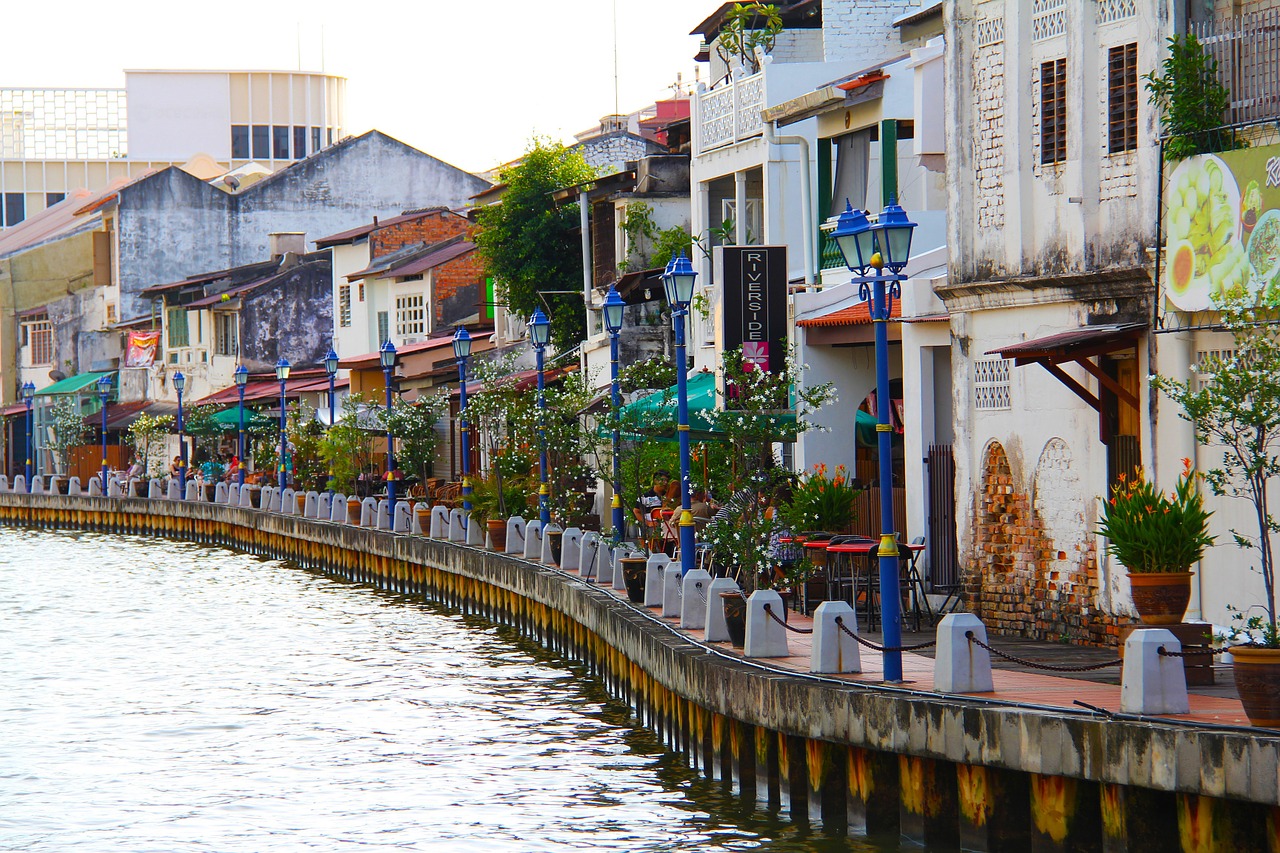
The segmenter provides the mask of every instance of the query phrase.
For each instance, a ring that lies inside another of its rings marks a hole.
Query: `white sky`
[[[165,0],[93,0],[0,0],[0,26],[7,34],[0,52],[0,86],[120,87],[125,68],[297,70],[320,70],[322,33],[325,71],[347,77],[347,124],[351,134],[376,128],[468,171],[482,170],[519,156],[534,133],[566,140],[614,111],[612,0],[293,0],[226,1],[201,5]],[[722,4],[717,0],[617,0],[618,111],[628,113],[669,95],[678,72],[691,82],[698,39],[686,33]]]

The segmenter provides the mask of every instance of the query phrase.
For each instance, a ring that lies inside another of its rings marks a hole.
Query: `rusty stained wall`
[[[250,372],[270,371],[281,356],[299,368],[319,365],[330,347],[333,330],[333,309],[331,295],[331,255],[326,252],[320,259],[299,265],[287,271],[269,285],[258,289],[242,299],[240,313],[241,359]]]

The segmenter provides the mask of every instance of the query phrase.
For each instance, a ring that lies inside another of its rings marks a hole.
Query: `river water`
[[[0,533],[0,849],[60,853],[91,851],[375,851],[442,850],[811,851],[876,849],[858,840],[827,838],[758,811],[669,752],[594,680],[502,627],[449,613],[431,604],[222,548],[138,537],[1,528]]]

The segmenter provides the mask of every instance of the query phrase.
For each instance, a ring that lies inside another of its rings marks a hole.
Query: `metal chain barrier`
[[[914,645],[908,646],[890,647],[879,645],[863,638],[849,629],[844,623],[842,617],[837,616],[834,621],[841,631],[852,638],[861,645],[879,652],[904,652],[915,651],[936,646],[937,639]]]
[[[698,580],[695,584],[695,590],[703,604],[706,605],[707,601],[704,589],[704,583]]]
[[[1215,649],[1204,647],[1199,647],[1191,651],[1184,650],[1179,652],[1168,651],[1164,646],[1158,646],[1157,651],[1158,655],[1163,657],[1180,658],[1203,656],[1207,655],[1211,656],[1223,654],[1228,652],[1228,648]]]
[[[1034,669],[1055,672],[1086,672],[1099,670],[1124,664],[1122,658],[1089,665],[1065,666],[1043,664],[1035,662],[1002,652],[985,643],[977,638],[973,631],[967,631],[965,635],[969,642],[980,647],[995,655],[1008,661]]]
[[[776,614],[772,610],[771,605],[766,603],[764,606],[764,610],[767,615],[786,630],[800,634],[812,634],[814,629],[804,629],[792,626],[788,624]]]

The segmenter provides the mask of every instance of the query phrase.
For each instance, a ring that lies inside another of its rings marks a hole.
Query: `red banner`
[[[125,367],[147,367],[154,363],[159,341],[160,333],[157,329],[153,331],[132,331],[128,333],[128,341],[125,362]]]

